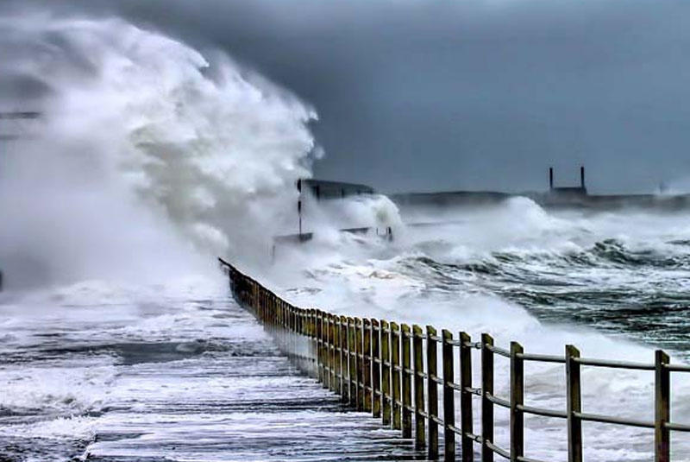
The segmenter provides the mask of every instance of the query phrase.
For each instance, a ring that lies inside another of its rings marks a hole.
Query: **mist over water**
[[[473,337],[489,331],[502,346],[516,339],[530,352],[560,354],[566,342],[580,346],[584,356],[652,362],[653,347],[667,348],[678,362],[688,357],[687,309],[690,304],[690,219],[685,214],[644,211],[587,212],[546,210],[527,198],[513,198],[493,207],[401,210],[385,196],[355,198],[336,203],[319,203],[305,196],[304,230],[317,232],[314,241],[299,247],[278,247],[273,265],[270,258],[273,235],[297,232],[295,180],[310,176],[311,163],[321,155],[308,128],[317,115],[308,105],[219,53],[202,53],[176,40],[117,20],[66,19],[37,14],[0,19],[0,54],[5,63],[0,78],[26,89],[26,98],[1,97],[2,110],[39,110],[43,118],[24,127],[30,136],[6,144],[0,157],[0,262],[9,291],[0,297],[2,353],[0,372],[0,438],[15,443],[23,435],[61,441],[61,454],[81,454],[104,423],[98,416],[130,394],[141,397],[125,376],[137,362],[195,361],[200,372],[236,333],[223,317],[229,294],[213,264],[216,255],[232,259],[298,304],[352,315],[383,318],[470,332]],[[652,375],[588,370],[584,374],[585,407],[603,413],[641,419],[652,418]],[[591,460],[647,460],[651,451],[651,432],[587,425],[584,432]],[[541,365],[528,371],[527,402],[555,409],[564,408],[563,370]],[[533,457],[563,459],[565,435],[563,423],[528,418],[528,447]],[[690,383],[674,379],[674,421],[689,422]],[[337,233],[339,227],[393,227],[395,239]],[[498,442],[506,447],[508,417],[497,411]],[[678,437],[674,449],[678,460],[690,460],[690,442]],[[506,394],[507,365],[498,363],[497,392]],[[51,460],[50,450],[31,455],[38,460]],[[415,222],[446,222],[438,226],[406,226]]]

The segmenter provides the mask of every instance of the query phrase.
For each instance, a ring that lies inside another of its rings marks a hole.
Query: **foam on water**
[[[337,255],[313,243],[300,261],[308,268],[299,274],[287,270],[290,260],[283,261],[267,276],[283,289],[285,296],[301,306],[316,306],[343,314],[402,321],[469,332],[476,340],[483,331],[491,333],[498,344],[507,347],[510,341],[519,341],[529,353],[563,354],[566,343],[579,346],[582,356],[653,363],[655,344],[672,351],[674,362],[682,362],[688,355],[687,319],[683,314],[690,300],[685,294],[690,277],[690,259],[685,241],[690,234],[690,219],[683,215],[624,211],[603,213],[547,212],[529,199],[516,198],[496,207],[443,212],[452,224],[437,227],[407,228],[396,237],[394,256],[377,241],[365,244],[343,237]],[[585,411],[643,420],[653,421],[653,373],[583,368],[583,399]],[[595,424],[584,425],[587,454],[593,460],[647,460],[652,452],[653,432]],[[565,408],[565,378],[563,366],[528,364],[525,399],[531,404],[560,410]],[[530,456],[547,460],[564,458],[566,441],[564,421],[528,417],[527,445]],[[688,423],[690,380],[680,373],[673,378],[674,419]],[[497,360],[497,395],[508,397],[509,372],[507,361]],[[681,434],[674,434],[674,458],[690,461],[690,441]],[[508,416],[497,410],[498,442],[508,448]],[[658,305],[653,313],[648,312],[654,301]]]

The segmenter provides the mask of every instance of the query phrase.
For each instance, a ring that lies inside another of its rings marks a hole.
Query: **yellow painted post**
[[[438,385],[435,380],[437,377],[437,344],[436,339],[437,333],[436,329],[431,326],[427,326],[427,371],[428,376],[427,381],[429,418],[428,425],[428,458],[434,460],[438,458],[438,424],[434,418],[438,418]]]
[[[363,387],[364,407],[364,411],[368,412],[372,412],[372,389],[371,385],[372,369],[371,342],[371,322],[367,319],[363,319]]]
[[[355,333],[354,318],[348,318],[348,354],[349,374],[348,378],[349,388],[349,403],[352,407],[356,407],[357,403],[357,388],[356,386],[357,374],[355,358]]]
[[[328,368],[327,351],[327,332],[325,319],[327,314],[319,309],[319,331],[320,335],[319,340],[321,363],[321,377],[320,382],[325,388],[328,381]]]
[[[318,348],[317,341],[316,332],[315,309],[309,309],[309,330],[310,340],[311,356],[313,360],[312,365],[312,377],[318,378]]]
[[[340,316],[339,323],[340,353],[340,390],[343,403],[349,401],[349,386],[347,380],[347,374],[349,373],[346,353],[348,341],[347,334],[347,318],[344,316]]]
[[[362,411],[363,409],[363,389],[362,385],[363,381],[362,366],[362,345],[363,341],[362,334],[362,322],[360,318],[355,318],[355,356],[356,400],[356,409]]]
[[[328,318],[328,323],[331,334],[331,391],[336,392],[340,391],[338,373],[339,360],[338,351],[338,332],[336,325],[338,317],[331,314]]]
[[[402,360],[401,368],[402,384],[402,434],[403,438],[412,438],[412,413],[410,409],[412,406],[412,397],[411,364],[411,332],[410,327],[406,324],[401,324],[401,338]]]
[[[663,350],[657,350],[655,354],[655,458],[655,462],[670,462],[670,434],[669,429],[665,426],[670,420],[670,372],[667,367],[669,361],[669,357]]]
[[[572,345],[566,345],[566,367],[567,389],[567,409],[568,431],[568,462],[582,462],[583,458],[582,445],[582,428],[581,419],[575,414],[581,412],[581,393],[580,364],[576,361],[580,356],[579,350]]]
[[[381,352],[382,374],[382,400],[383,410],[382,421],[384,425],[390,425],[392,420],[391,393],[390,389],[391,383],[391,366],[390,351],[389,347],[390,339],[389,335],[390,331],[389,323],[387,321],[381,320]]]
[[[482,347],[481,351],[482,373],[482,394],[481,398],[482,410],[482,447],[481,458],[482,462],[493,462],[494,458],[493,450],[489,447],[488,443],[493,443],[494,435],[494,411],[493,404],[488,397],[494,393],[494,352],[490,349],[494,343],[493,338],[488,334],[482,334]]]
[[[391,356],[392,370],[392,399],[393,421],[393,428],[399,430],[402,428],[401,413],[401,394],[400,359],[400,333],[398,324],[391,322],[390,327]]]
[[[523,352],[523,348],[518,342],[511,342],[511,389],[510,412],[511,462],[520,462],[524,454],[524,418],[523,411],[518,408],[524,404],[524,361],[520,356]]]
[[[425,446],[426,442],[426,437],[425,433],[426,429],[424,418],[422,414],[425,410],[424,393],[424,380],[423,376],[424,372],[423,351],[423,332],[421,326],[414,325],[412,329],[413,341],[413,349],[414,365],[413,370],[414,376],[415,416],[415,444],[417,448],[421,448]]]
[[[472,388],[472,355],[470,343],[472,338],[466,333],[462,331],[459,335],[460,343],[460,369],[461,375],[460,380],[461,390],[461,429],[463,434],[462,439],[462,462],[474,462],[474,450],[473,446],[474,440],[467,434],[473,434],[473,405],[471,392],[468,390]]]
[[[316,345],[317,355],[317,362],[318,378],[319,382],[323,382],[323,365],[322,342],[322,335],[321,312],[317,310],[315,314]]]
[[[335,372],[334,349],[334,343],[333,318],[332,314],[328,313],[326,318],[326,322],[328,333],[328,337],[327,350],[329,370],[328,377],[328,387],[332,392],[335,388]]]
[[[444,423],[444,461],[455,461],[455,434],[451,427],[455,427],[455,407],[454,390],[451,385],[454,381],[454,368],[453,347],[452,343],[453,337],[451,332],[444,329],[442,332],[442,350],[443,372],[443,397],[444,415],[443,419]]]
[[[381,388],[380,339],[380,333],[379,322],[375,319],[371,319],[371,351],[372,373],[372,391],[371,395],[372,403],[372,415],[377,418],[381,416]]]

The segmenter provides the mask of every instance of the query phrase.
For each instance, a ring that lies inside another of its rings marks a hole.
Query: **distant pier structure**
[[[588,194],[586,186],[585,177],[585,167],[581,165],[580,170],[580,186],[556,187],[554,184],[554,168],[552,167],[549,168],[549,177],[550,193],[555,194],[572,197],[587,196]]]

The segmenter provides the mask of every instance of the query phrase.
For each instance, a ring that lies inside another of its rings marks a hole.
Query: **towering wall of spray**
[[[188,46],[163,35],[137,28],[121,20],[58,19],[45,15],[23,16],[0,20],[0,110],[39,110],[45,115],[40,123],[29,128],[32,138],[4,144],[0,158],[0,208],[4,220],[0,233],[0,260],[19,285],[29,272],[31,281],[99,277],[118,268],[129,274],[149,273],[160,255],[166,258],[165,268],[174,266],[176,256],[186,260],[190,241],[196,250],[238,256],[244,249],[264,245],[281,224],[274,211],[294,208],[296,178],[308,176],[315,145],[307,124],[317,115],[295,97],[253,73],[242,69],[228,57],[216,53],[212,61]]]

